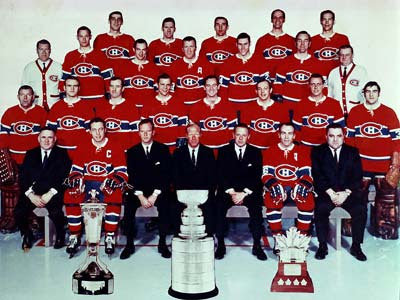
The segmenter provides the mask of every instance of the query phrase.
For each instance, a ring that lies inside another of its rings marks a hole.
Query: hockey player
[[[348,143],[358,148],[360,153],[363,172],[363,192],[366,203],[368,200],[368,188],[370,184],[374,184],[376,189],[375,208],[371,213],[372,217],[372,224],[375,234],[385,239],[398,239],[398,227],[399,221],[395,206],[396,190],[399,180],[399,176],[400,160],[399,156],[400,148],[400,124],[395,112],[391,108],[379,102],[379,98],[381,89],[377,82],[371,81],[366,83],[363,90],[366,103],[355,106],[351,111],[347,120],[348,132],[347,130]]]
[[[314,73],[310,76],[309,83],[310,95],[305,99],[304,99],[295,107],[293,121],[297,131],[297,140],[303,144],[309,146],[316,146],[326,142],[326,127],[333,123],[337,123],[344,127],[345,125],[344,117],[338,101],[327,96],[323,95],[323,87],[324,87],[322,75]]]
[[[184,57],[174,62],[169,71],[172,79],[176,83],[175,91],[185,104],[189,105],[193,104],[205,96],[204,89],[204,79],[206,76],[215,74],[214,66],[208,62],[205,57],[196,56],[196,51],[197,47],[195,38],[191,36],[188,36],[183,39],[183,51]]]
[[[323,68],[330,72],[331,70],[339,65],[338,51],[340,46],[350,44],[349,40],[347,36],[333,31],[333,27],[335,23],[335,13],[330,10],[325,10],[320,13],[320,23],[322,27],[322,33],[317,35],[313,36],[311,40],[311,52],[319,61]]]
[[[255,48],[255,57],[263,57],[268,65],[271,66],[271,78],[275,78],[276,70],[279,64],[287,57],[291,55],[294,51],[294,38],[286,33],[283,32],[283,25],[285,21],[285,12],[280,9],[275,9],[271,14],[272,30],[261,37],[257,41]]]
[[[235,111],[225,97],[224,99],[218,95],[219,88],[218,79],[214,74],[204,79],[206,96],[198,102],[190,107],[189,118],[191,123],[196,123],[200,126],[202,134],[202,141],[204,145],[213,149],[216,149],[228,144],[232,137],[232,131],[237,124],[238,124],[237,115]]]
[[[282,233],[282,223],[281,219],[284,202],[290,199],[294,201],[298,209],[297,228],[302,234],[307,235],[309,231],[314,209],[314,197],[312,192],[313,186],[313,180],[311,176],[311,168],[310,153],[308,148],[294,144],[295,136],[294,125],[290,123],[283,123],[280,127],[279,132],[280,142],[263,152],[263,171],[262,180],[265,188],[264,203],[267,209],[267,219],[271,230],[274,236]]]
[[[248,123],[251,137],[249,144],[261,149],[265,149],[279,142],[278,134],[280,124],[289,122],[289,116],[288,107],[283,103],[275,101],[271,99],[272,91],[272,83],[268,80],[262,80],[256,84],[256,90],[257,100],[247,103],[242,110],[241,115],[241,122]]]
[[[97,198],[102,202],[107,204],[105,216],[105,222],[104,229],[106,233],[105,238],[105,252],[110,255],[114,253],[115,249],[115,234],[118,228],[119,216],[121,211],[122,193],[121,189],[127,180],[127,172],[124,152],[121,147],[106,136],[106,129],[104,120],[100,118],[93,118],[90,122],[89,126],[91,135],[90,139],[87,138],[77,150],[77,155],[73,158],[71,170],[69,177],[66,182],[68,188],[65,193],[64,200],[70,233],[69,242],[66,251],[73,257],[81,243],[82,219],[80,204],[90,198],[89,194],[93,189],[98,193]]]
[[[77,39],[79,43],[79,48],[75,50],[68,52],[65,57],[62,67],[62,78],[59,85],[60,91],[64,91],[64,85],[65,79],[69,76],[78,77],[81,83],[80,96],[82,100],[102,99],[105,94],[105,90],[110,78],[113,76],[113,71],[107,58],[100,50],[94,49],[90,46],[91,34],[91,30],[85,26],[80,26],[77,31]]]
[[[347,44],[340,47],[339,50],[339,56],[340,66],[335,68],[329,73],[328,80],[328,96],[338,100],[342,108],[345,118],[347,118],[348,114],[352,108],[356,105],[364,102],[363,90],[362,89],[367,81],[367,73],[364,67],[354,64],[353,59],[353,50],[352,46]]]
[[[121,76],[124,81],[124,97],[130,101],[138,107],[142,107],[155,96],[155,83],[160,71],[154,64],[147,59],[148,47],[147,42],[143,39],[136,40],[134,45],[135,49],[135,56],[131,61],[127,61],[124,65],[124,67],[121,71]]]
[[[210,37],[202,42],[199,55],[200,57],[205,56],[210,63],[217,64],[222,64],[230,57],[237,53],[236,40],[234,37],[226,35],[229,28],[228,19],[222,16],[219,16],[214,19],[215,36]]]
[[[152,41],[149,45],[149,54],[148,52],[149,61],[154,63],[160,70],[162,72],[169,73],[169,68],[175,60],[182,58],[183,54],[182,50],[183,42],[181,39],[173,37],[176,30],[174,17],[167,17],[162,21],[162,25],[161,29],[163,34],[162,38]]]
[[[113,69],[115,76],[120,76],[120,70],[126,62],[134,56],[134,44],[135,40],[131,35],[125,34],[121,32],[121,27],[123,23],[123,14],[119,11],[114,11],[109,14],[108,18],[109,24],[109,32],[100,34],[96,37],[94,41],[93,46],[95,50],[100,50],[104,53]]]
[[[35,93],[35,103],[42,106],[48,111],[55,102],[59,100],[59,94],[58,85],[61,78],[62,72],[61,64],[50,58],[51,50],[51,46],[49,41],[42,39],[36,43],[36,50],[39,58],[27,64],[24,69],[22,77],[21,85],[31,85]]]

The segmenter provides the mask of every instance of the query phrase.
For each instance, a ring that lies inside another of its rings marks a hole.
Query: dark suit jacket
[[[205,146],[200,144],[198,153],[196,166],[193,165],[187,145],[176,149],[173,154],[173,180],[175,189],[190,189],[194,190],[199,189],[205,189],[209,190],[211,194],[215,193],[216,185],[216,165],[213,150]]]
[[[141,143],[135,145],[127,150],[127,170],[129,178],[128,182],[133,185],[135,191],[142,191],[146,197],[152,194],[155,189],[161,190],[162,194],[166,194],[169,189],[171,166],[171,159],[168,147],[158,142],[154,141],[151,148],[149,158],[146,157],[145,151]]]
[[[334,160],[334,158],[328,144],[324,144],[317,147],[313,148],[311,155],[312,159],[312,174],[314,181],[314,187],[319,198],[330,199],[325,191],[331,188],[335,191],[344,191],[346,188],[352,191],[351,198],[361,195],[362,173],[361,160],[359,154],[358,149],[345,144],[343,144],[340,153],[338,165]]]
[[[53,187],[58,192],[55,196],[63,198],[62,197],[64,190],[62,183],[68,175],[71,167],[71,161],[66,150],[55,146],[51,151],[46,164],[44,168],[42,167],[41,148],[37,147],[27,151],[21,168],[20,179],[21,192],[24,193],[28,190],[30,186],[33,186],[33,190],[36,194],[41,195],[47,192]]]
[[[220,149],[218,155],[218,174],[219,192],[224,194],[227,189],[232,188],[238,192],[242,192],[246,188],[250,189],[254,194],[254,196],[261,196],[262,190],[262,184],[261,180],[262,172],[262,156],[261,151],[257,148],[248,144],[244,153],[242,161],[239,161],[234,148],[234,143],[225,146]]]

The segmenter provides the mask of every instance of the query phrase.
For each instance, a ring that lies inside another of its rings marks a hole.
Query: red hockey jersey
[[[149,61],[154,63],[160,70],[161,72],[169,74],[169,68],[175,60],[182,58],[183,54],[182,52],[183,44],[181,39],[176,38],[169,42],[165,42],[163,39],[158,39],[151,42],[149,46],[148,57]]]
[[[236,38],[229,36],[227,36],[223,39],[216,39],[215,37],[211,37],[207,39],[202,42],[200,51],[198,56],[206,57],[209,62],[215,64],[222,64],[230,57],[237,53]]]

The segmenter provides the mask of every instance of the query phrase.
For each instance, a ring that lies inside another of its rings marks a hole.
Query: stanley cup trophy
[[[174,237],[172,241],[172,258],[171,262],[172,266],[171,285],[168,292],[171,296],[181,299],[205,299],[216,296],[218,292],[215,282],[214,249],[214,241],[213,237],[206,237],[205,226],[203,223],[204,218],[201,210],[198,206],[206,201],[208,197],[208,190],[177,190],[178,201],[187,205],[182,214],[182,224],[180,228],[181,232],[178,237]]]
[[[306,257],[311,237],[300,234],[296,227],[292,227],[287,230],[286,235],[278,235],[276,238],[277,248],[279,251],[279,257],[278,270],[271,284],[271,292],[302,292],[313,293],[314,289],[312,281],[307,270]]]
[[[102,221],[104,215],[106,204],[100,203],[96,197],[96,190],[91,190],[90,192],[91,198],[86,202],[81,204],[82,215],[84,219],[86,236],[87,250],[86,258],[77,271],[73,274],[72,287],[74,293],[91,295],[112,294],[114,289],[114,277],[105,264],[100,259],[98,255],[99,251],[99,244],[101,235]]]

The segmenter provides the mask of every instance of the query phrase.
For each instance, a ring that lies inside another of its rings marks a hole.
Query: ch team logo
[[[204,128],[209,131],[217,131],[223,129],[224,129],[224,119],[220,117],[210,117],[204,120]]]
[[[368,138],[373,138],[381,136],[382,125],[372,122],[366,122],[368,123],[364,123],[360,128],[360,134]]]
[[[137,75],[137,76],[132,77],[130,81],[131,86],[136,89],[144,89],[148,87],[149,87],[149,78],[141,75]]]
[[[337,53],[338,49],[329,47],[325,47],[321,49],[319,53],[319,58],[323,60],[331,60],[336,58],[337,57]]]
[[[237,83],[241,85],[248,85],[254,83],[253,76],[253,74],[248,72],[242,71],[244,72],[240,72],[235,75],[234,80]]]
[[[153,117],[153,121],[155,126],[161,128],[165,128],[171,126],[173,123],[171,114],[163,113],[159,113]]]
[[[77,117],[69,115],[67,115],[60,119],[60,128],[66,130],[72,130],[76,129],[80,127],[79,123],[79,119]]]
[[[225,61],[228,57],[229,59],[230,54],[229,52],[221,50],[217,50],[211,53],[211,62],[221,63]]]
[[[311,73],[307,71],[303,70],[296,70],[296,71],[292,73],[292,77],[293,81],[299,84],[304,84],[308,83],[309,79],[311,75]]]
[[[175,54],[171,53],[165,53],[160,56],[160,61],[162,65],[169,66],[176,60],[180,57],[179,56]]]
[[[275,132],[275,130],[273,126],[274,125],[274,121],[266,118],[260,118],[254,121],[254,130],[258,132],[265,133]]]
[[[57,82],[59,77],[57,76],[59,75],[50,75],[49,78],[51,81],[56,82]]]
[[[112,46],[108,48],[107,47],[106,54],[107,58],[113,59],[123,57],[124,55],[124,48],[116,46]]]
[[[92,67],[93,69],[93,65],[88,63],[80,63],[75,67],[75,71],[76,75],[83,77],[85,77],[89,76],[93,74]]]
[[[107,174],[107,164],[104,162],[97,161],[93,161],[86,165],[87,172],[89,175],[100,176]]]
[[[359,85],[359,80],[355,79],[351,79],[350,81],[349,79],[349,83],[350,85],[358,87]]]
[[[192,89],[196,88],[200,86],[199,84],[200,78],[196,76],[192,75],[188,74],[190,75],[187,75],[183,76],[180,80],[182,87],[188,89]]]
[[[121,130],[121,121],[117,119],[113,118],[108,118],[104,121],[106,122],[106,127],[108,132],[115,132]]]
[[[307,119],[307,123],[313,128],[324,128],[329,125],[328,120],[328,115],[319,113],[316,113],[309,115]]]
[[[33,133],[33,128],[34,124],[29,122],[23,121],[19,121],[14,124],[14,131],[19,135],[28,135],[32,133]]]
[[[296,172],[296,168],[290,165],[286,164],[282,164],[282,165],[277,166],[275,170],[275,178],[276,176],[279,180],[288,181],[289,181],[297,179]]]
[[[288,49],[286,47],[280,46],[275,46],[266,50],[268,54],[266,55],[273,59],[282,59],[286,57],[287,57],[287,53]]]

